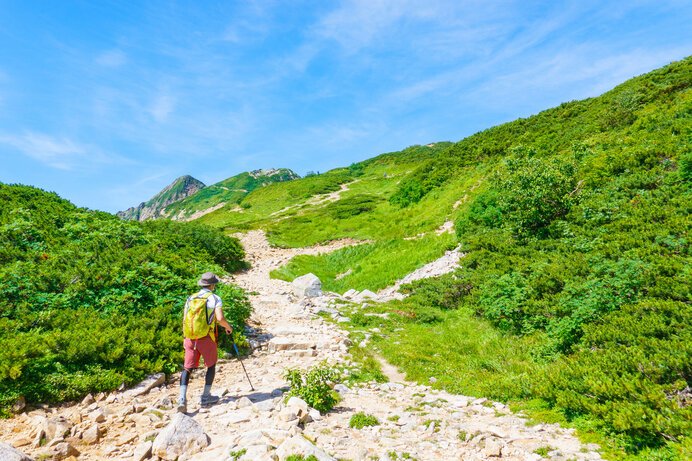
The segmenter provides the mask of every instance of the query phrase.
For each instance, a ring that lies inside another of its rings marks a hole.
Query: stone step
[[[312,341],[307,341],[299,338],[285,337],[277,337],[270,340],[268,346],[268,351],[271,353],[278,351],[305,350],[311,350],[316,348],[316,343]]]

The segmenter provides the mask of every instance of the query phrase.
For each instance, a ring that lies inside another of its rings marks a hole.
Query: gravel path
[[[390,377],[398,381],[382,384],[366,383],[350,388],[337,386],[343,400],[329,413],[321,416],[313,410],[307,420],[294,419],[282,396],[287,384],[282,375],[288,367],[308,368],[321,361],[353,367],[349,357],[347,332],[315,315],[317,311],[336,308],[337,294],[300,300],[291,295],[291,283],[268,278],[270,271],[284,264],[297,254],[318,254],[358,243],[353,240],[339,240],[326,245],[300,249],[271,248],[261,231],[253,231],[240,236],[253,268],[232,278],[233,282],[254,293],[250,296],[254,309],[248,332],[255,351],[243,361],[255,390],[251,390],[239,361],[225,358],[219,362],[213,394],[222,396],[220,403],[210,408],[200,408],[198,402],[203,386],[203,371],[198,371],[190,383],[188,412],[209,437],[209,445],[200,452],[183,454],[178,460],[230,460],[230,453],[243,453],[238,459],[255,461],[284,459],[287,444],[301,441],[319,454],[318,459],[381,460],[409,459],[428,460],[540,460],[543,454],[552,459],[601,459],[594,446],[582,446],[571,430],[552,425],[526,426],[524,418],[511,413],[505,404],[448,393],[405,381],[399,371],[390,366],[385,367]],[[92,401],[58,407],[45,406],[0,422],[0,439],[35,457],[43,455],[57,459],[55,452],[68,444],[79,452],[79,460],[124,459],[146,460],[146,448],[172,420],[176,411],[171,407],[178,393],[177,374],[165,384],[153,377],[153,388],[136,397],[137,389],[99,395]],[[365,412],[379,419],[379,425],[359,429],[349,428],[349,419],[356,412]],[[63,420],[67,438],[56,437],[39,447],[42,430]],[[95,441],[91,438],[96,431],[99,435]]]

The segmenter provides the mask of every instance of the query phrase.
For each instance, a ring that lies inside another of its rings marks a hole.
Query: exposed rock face
[[[139,205],[117,213],[121,219],[143,221],[160,217],[162,212],[166,206],[179,201],[195,193],[199,190],[205,187],[204,183],[188,175],[185,175],[177,179],[150,200]]]
[[[283,168],[278,169],[270,168],[268,169],[261,169],[255,170],[249,173],[253,178],[259,179],[263,177],[272,178],[271,181],[274,182],[280,182],[287,181],[300,178],[301,177],[289,169]]]
[[[183,454],[191,455],[197,453],[205,448],[209,445],[209,438],[202,428],[202,426],[189,416],[178,412],[172,419],[170,424],[163,429],[158,435],[154,441],[152,447],[152,454],[166,460],[175,460]]]

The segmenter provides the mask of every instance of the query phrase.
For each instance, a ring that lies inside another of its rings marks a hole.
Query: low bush
[[[0,318],[0,338],[7,347],[0,351],[0,407],[6,408],[21,394],[31,403],[75,400],[88,393],[112,390],[123,383],[131,384],[154,372],[173,373],[182,362],[182,312],[186,297],[198,290],[195,282],[202,272],[213,271],[220,275],[243,266],[244,253],[238,241],[208,227],[172,222],[125,222],[112,215],[80,209],[55,195],[30,187],[0,185],[0,295],[4,302]],[[218,292],[224,300],[224,313],[239,334],[251,308],[241,289],[221,284]]]
[[[379,420],[375,416],[367,414],[363,412],[359,412],[352,415],[349,421],[349,427],[357,429],[361,429],[367,426],[376,426],[380,424]]]
[[[301,370],[293,368],[286,370],[284,376],[290,385],[288,396],[296,396],[301,398],[310,406],[323,413],[329,412],[338,401],[338,394],[332,388],[335,382],[338,378],[338,373],[330,366],[325,361],[308,370]]]

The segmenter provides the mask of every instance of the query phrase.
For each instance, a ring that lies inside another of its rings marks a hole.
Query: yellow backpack
[[[184,337],[191,339],[198,339],[210,335],[213,340],[216,341],[216,318],[214,314],[210,322],[207,306],[207,299],[212,293],[207,291],[206,293],[194,295],[188,299],[188,308],[185,314],[183,323]]]

